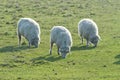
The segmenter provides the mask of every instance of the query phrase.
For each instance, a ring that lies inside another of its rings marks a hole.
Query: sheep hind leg
[[[53,41],[52,43],[51,41],[50,46],[49,54],[52,55],[52,53]]]
[[[81,44],[83,44],[83,36],[81,35],[80,34],[81,38],[81,42],[82,40]]]
[[[18,34],[19,44],[19,48],[21,45],[21,36],[22,35]]]
[[[59,49],[57,49],[58,55],[60,55],[59,48],[60,47],[56,47]]]
[[[82,43],[83,45],[83,37],[81,37],[82,41],[81,45]]]

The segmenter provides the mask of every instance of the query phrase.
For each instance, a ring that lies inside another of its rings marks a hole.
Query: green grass
[[[120,76],[120,26],[119,28],[120,22],[120,0],[19,0],[1,0],[0,5],[0,80],[119,80]],[[25,45],[24,45],[19,48],[18,45],[18,40],[16,32],[17,25],[17,21],[22,17],[28,17],[32,18],[37,21],[40,25],[41,31],[41,43],[39,48],[37,48],[31,47],[29,50],[27,41],[24,38]],[[72,54],[68,55],[66,59],[62,59],[61,56],[58,56],[56,46],[53,47],[53,54],[49,56],[49,41],[50,29],[55,25],[60,25],[64,26],[69,29],[72,35],[73,39],[73,44],[72,48],[71,53]],[[99,29],[99,33],[102,39],[99,44],[97,48],[92,48],[92,46],[91,46],[87,48],[85,47],[86,43],[84,39],[84,45],[80,45],[80,39],[78,35],[77,29],[78,23],[82,18],[90,18],[94,20],[97,24]]]

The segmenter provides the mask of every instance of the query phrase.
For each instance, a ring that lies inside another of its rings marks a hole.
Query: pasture
[[[120,23],[120,0],[0,0],[0,80],[119,80],[120,78]],[[28,48],[28,44],[26,40],[22,38],[23,44],[19,49],[18,44],[18,40],[16,31],[17,27],[17,21],[23,17],[29,17],[33,19],[39,23],[40,24],[41,32],[41,42],[39,46],[39,48],[33,48],[35,47]],[[71,50],[71,54],[66,57],[66,59],[64,59],[57,55],[57,49],[55,45],[54,44],[53,50],[53,54],[49,56],[49,42],[50,30],[53,26],[57,26],[56,25],[64,26],[68,29],[69,29],[72,35],[73,41],[73,45]],[[84,40],[84,44],[82,46],[80,43],[81,41],[78,35],[78,22],[84,18],[89,18],[94,20],[97,24],[99,29],[99,33],[101,37],[102,40],[99,42],[98,47],[94,48],[91,46],[87,48],[85,47],[86,45],[86,40]]]

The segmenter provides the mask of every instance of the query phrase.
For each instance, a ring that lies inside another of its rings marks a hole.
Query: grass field
[[[120,0],[0,0],[0,80],[119,80],[120,78],[120,23]],[[53,47],[53,54],[49,56],[49,41],[50,29],[55,25],[60,25],[64,26],[69,29],[72,35],[73,39],[73,44],[72,48],[71,53],[72,54],[68,55],[66,59],[62,59],[61,56],[58,56],[56,46]],[[23,41],[25,45],[22,45],[19,49],[18,44],[18,40],[16,32],[17,25],[17,21],[23,17],[29,17],[35,20],[40,24],[41,32],[41,43],[38,48],[33,48],[35,47],[28,48],[28,43],[23,37]],[[102,39],[96,48],[92,48],[92,46],[91,46],[87,48],[85,47],[86,43],[84,39],[84,45],[80,45],[80,39],[78,35],[77,29],[78,23],[82,18],[90,18],[94,20],[97,24],[99,29],[99,33]]]

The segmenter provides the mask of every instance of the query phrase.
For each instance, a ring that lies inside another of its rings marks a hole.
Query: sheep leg
[[[50,44],[50,52],[49,50],[50,55],[52,55],[52,51],[53,43],[52,41]]]
[[[30,40],[29,42],[29,46],[28,46],[30,49],[31,44]]]
[[[83,37],[81,33],[80,37],[81,36],[82,43],[80,44],[83,44]]]
[[[87,46],[86,47],[90,46],[89,45],[89,40],[87,40]]]
[[[81,37],[82,41],[81,45],[82,43],[83,45],[83,37]]]
[[[19,48],[21,44],[21,36],[22,35],[18,34],[19,42]]]
[[[57,51],[58,53],[58,55],[60,55],[59,50],[59,46]]]

